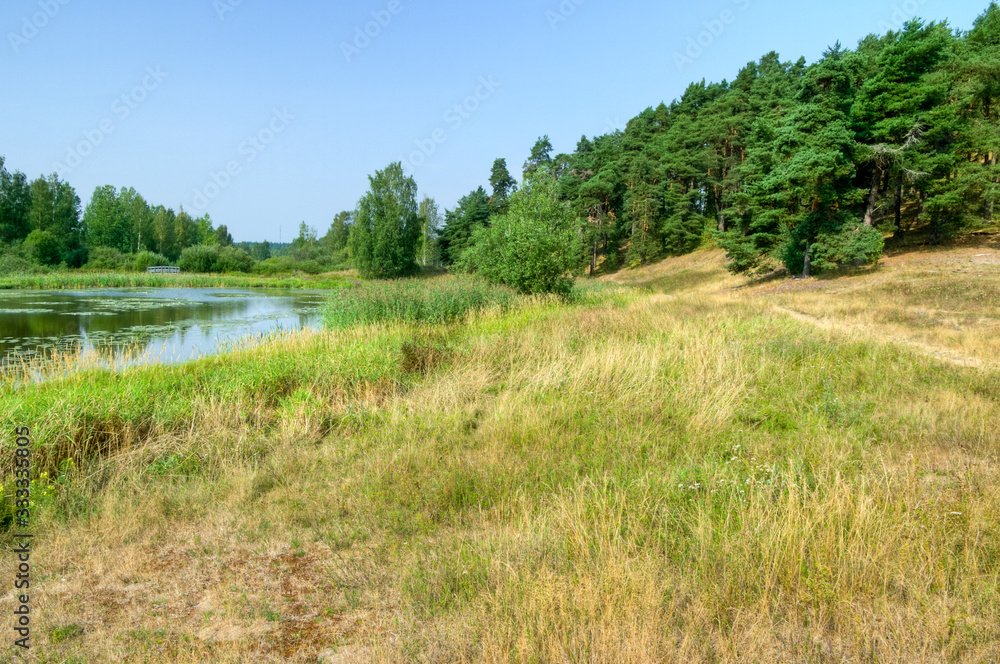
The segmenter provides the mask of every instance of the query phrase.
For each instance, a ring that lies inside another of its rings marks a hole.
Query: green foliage
[[[91,270],[111,271],[130,270],[132,266],[131,260],[115,248],[98,246],[91,249],[88,262],[85,266],[86,269]]]
[[[831,270],[878,260],[882,250],[873,228],[900,238],[917,230],[932,245],[995,223],[1000,196],[1000,7],[993,1],[968,32],[955,31],[945,22],[908,21],[900,30],[864,38],[853,51],[836,45],[811,65],[804,58],[785,62],[773,51],[741,68],[732,81],[691,83],[677,100],[644,109],[622,129],[590,138],[582,136],[571,154],[555,154],[549,136],[538,137],[523,165],[526,177],[548,172],[556,180],[555,194],[574,220],[579,241],[574,268],[589,265],[590,272],[644,263],[697,248],[708,228],[727,254],[729,270],[739,274],[759,273],[780,264],[792,271]],[[392,278],[413,273],[419,266],[451,265],[473,267],[478,258],[462,256],[496,216],[508,214],[517,183],[500,157],[489,172],[490,193],[478,186],[441,217],[430,197],[417,206],[416,185],[397,162],[370,177],[371,187],[354,212],[340,212],[322,240],[304,222],[295,241],[273,253],[289,260],[273,261],[269,247],[248,244],[241,247],[259,264],[250,269],[243,255],[227,254],[222,269],[274,274],[293,270],[311,272],[354,266],[366,277]],[[22,172],[9,172],[0,156],[0,243],[9,246],[33,238],[24,257],[37,265],[82,265],[90,248],[109,247],[124,253],[152,251],[176,262],[188,246],[233,244],[226,226],[214,227],[211,219],[148,204],[134,189],[106,186],[96,189],[80,220],[80,201],[71,187],[54,175],[29,182]]]
[[[302,272],[311,275],[316,275],[324,272],[324,267],[314,260],[299,261],[290,256],[278,256],[255,264],[252,269],[254,274],[267,275],[271,275],[292,274],[298,272]]]
[[[433,198],[425,197],[420,204],[418,212],[421,224],[421,237],[418,249],[418,261],[422,267],[431,267],[440,265],[440,242],[439,235],[441,231],[441,216],[437,204]]]
[[[60,181],[56,175],[52,175],[47,178],[39,178],[32,182],[30,189],[31,198],[27,216],[33,232],[27,237],[32,239],[32,234],[44,232],[45,236],[36,235],[32,240],[35,250],[34,260],[44,265],[53,265],[64,262],[73,267],[78,267],[82,264],[84,257],[80,220],[79,199],[72,187],[67,183]]]
[[[5,248],[0,247],[0,276],[26,275],[47,271],[47,268],[43,267],[29,258],[27,248],[22,244],[18,244],[9,246]]]
[[[416,200],[417,186],[412,177],[405,176],[400,162],[394,162],[384,169],[369,177],[370,189],[359,201],[350,246],[355,265],[363,277],[376,279],[395,278],[413,273],[417,270],[416,255],[421,229]]]
[[[446,210],[444,226],[439,244],[442,262],[446,265],[454,264],[459,262],[463,253],[471,246],[474,232],[488,224],[492,211],[488,195],[482,187],[478,188],[460,199],[455,210]]]
[[[414,280],[367,282],[334,294],[322,314],[328,326],[338,328],[359,324],[384,323],[417,323],[440,324],[463,319],[472,312],[494,307],[505,310],[515,305],[519,298],[513,290],[501,286],[491,285],[481,278],[463,275],[428,281]]]
[[[214,271],[223,273],[236,272],[250,273],[253,270],[255,263],[254,259],[243,249],[228,245],[223,245],[219,251],[214,267]]]
[[[219,256],[218,249],[212,246],[202,245],[197,245],[185,248],[182,252],[178,261],[178,265],[182,271],[187,272],[207,273],[216,271],[215,266]]]
[[[814,266],[820,270],[831,270],[841,266],[857,266],[873,264],[881,258],[884,247],[884,238],[882,232],[874,228],[855,223],[853,229],[850,224],[845,224],[838,233],[825,236],[814,248]]]
[[[525,179],[534,174],[540,169],[544,168],[552,163],[551,153],[553,149],[551,142],[547,134],[537,139],[531,150],[530,155],[523,165],[524,175]]]
[[[473,237],[473,246],[463,255],[462,263],[465,268],[474,270],[493,283],[506,285],[522,293],[557,293],[568,296],[574,280],[569,272],[578,265],[578,258],[582,250],[576,225],[565,205],[556,198],[556,181],[545,169],[526,179],[522,188],[512,196],[509,211],[494,218],[492,227],[477,229]]]
[[[186,248],[181,254],[178,265],[184,272],[211,273],[222,273],[239,272],[248,273],[253,271],[256,263],[250,254],[244,249],[229,245],[211,244],[213,245],[198,245]]]
[[[506,211],[507,207],[507,203],[510,195],[516,191],[517,181],[510,175],[506,163],[506,159],[499,158],[494,161],[489,181],[492,189],[492,194],[490,201],[497,213],[502,213]]]
[[[31,201],[31,191],[25,174],[19,171],[10,174],[4,166],[4,158],[0,155],[0,243],[11,243],[23,240],[31,230],[29,219],[29,212]]]
[[[36,262],[42,265],[54,265],[59,263],[61,255],[60,244],[56,237],[51,231],[45,230],[34,230],[29,234],[24,243],[32,259]]]
[[[134,262],[134,267],[136,271],[143,272],[149,267],[158,266],[167,266],[171,265],[170,261],[165,257],[152,251],[143,251],[135,255]]]

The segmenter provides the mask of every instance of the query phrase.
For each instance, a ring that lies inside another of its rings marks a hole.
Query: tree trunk
[[[897,182],[894,216],[895,227],[894,237],[901,239],[903,236],[904,230],[902,226],[901,216],[903,197],[903,178],[901,173],[898,177]]]
[[[722,199],[719,185],[715,185],[714,190],[714,194],[717,217],[717,227],[719,232],[725,232],[725,222],[723,214]]]
[[[809,278],[811,275],[811,254],[812,246],[811,244],[807,244],[804,260],[804,267],[802,277],[805,278]]]
[[[985,202],[984,217],[985,222],[992,223],[993,217],[994,204],[992,200],[989,200]],[[992,153],[987,161],[989,167],[995,166],[996,162],[996,155]]]
[[[864,218],[864,225],[870,228],[873,224],[873,218],[879,192],[882,175],[882,170],[880,166],[877,166],[873,175],[871,188]]]
[[[939,233],[938,222],[936,218],[932,217],[929,221],[930,232],[928,243],[935,247],[939,242]],[[926,212],[926,208],[925,204],[926,198],[926,193],[921,191],[919,194],[919,207],[918,218],[922,219]]]

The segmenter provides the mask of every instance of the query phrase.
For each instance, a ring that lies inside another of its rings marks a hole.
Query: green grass
[[[479,278],[464,276],[454,276],[435,279],[367,282],[333,295],[322,313],[325,323],[330,327],[335,328],[376,323],[394,324],[409,323],[447,324],[462,320],[473,312],[493,308],[503,311],[514,307],[522,298],[515,292],[505,287],[494,286]]]
[[[673,291],[670,297],[588,283],[570,304],[553,298],[488,302],[479,314],[467,292],[479,285],[442,280],[369,286],[326,333],[289,333],[256,348],[176,367],[135,369],[122,378],[99,372],[17,389],[0,387],[0,418],[31,424],[52,468],[64,454],[81,452],[78,477],[57,480],[59,494],[39,508],[39,559],[59,570],[62,604],[40,583],[54,625],[87,624],[87,634],[53,646],[61,655],[113,653],[112,661],[240,661],[305,661],[335,643],[354,649],[359,661],[627,661],[989,661],[1000,642],[1000,497],[995,422],[1000,420],[1000,373],[944,365],[903,346],[814,328],[737,296]],[[96,569],[112,584],[157,589],[128,596],[128,618],[111,614],[90,589]],[[230,621],[259,630],[221,650],[194,637],[210,621]],[[156,653],[118,639],[129,630],[160,630],[171,625]],[[211,593],[217,614],[194,623],[166,623]],[[460,305],[434,304],[450,288]],[[12,561],[0,559],[0,576],[10,576]]]
[[[161,274],[114,272],[63,272],[0,277],[0,290],[23,289],[46,290],[98,288],[127,288],[134,287],[179,288],[185,287],[200,288],[262,288],[309,289],[339,289],[347,286],[352,282],[341,275],[329,274],[313,276],[290,276],[278,277],[232,274],[221,275],[201,274]]]
[[[318,334],[315,343],[302,343],[305,337],[279,332],[260,342],[259,348],[249,348],[180,365],[136,367],[117,373],[101,369],[86,370],[36,385],[23,385],[17,380],[0,381],[0,415],[4,421],[30,423],[36,448],[35,471],[54,473],[65,458],[77,463],[126,451],[160,432],[178,431],[216,416],[257,419],[264,430],[277,425],[274,410],[281,403],[301,397],[298,390],[307,387],[311,394],[349,393],[376,385],[388,384],[402,376],[397,355],[402,343],[399,332],[388,332],[363,339],[356,336],[338,339],[332,354],[333,338]],[[170,457],[156,462],[154,472],[164,474],[189,468],[192,462]],[[10,462],[10,447],[3,446],[3,462]],[[225,409],[224,413],[213,412],[216,405]],[[289,337],[300,339],[289,344]]]

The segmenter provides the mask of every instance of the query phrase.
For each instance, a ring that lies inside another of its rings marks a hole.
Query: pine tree
[[[459,201],[457,206],[454,210],[446,211],[444,224],[439,245],[442,262],[447,266],[458,262],[462,254],[471,244],[472,234],[476,228],[487,226],[492,212],[488,197],[483,187],[479,187]]]
[[[530,154],[523,166],[524,178],[526,179],[540,169],[549,165],[552,161],[551,154],[553,147],[547,134],[545,136],[538,138],[531,150]]]
[[[516,191],[516,180],[510,175],[504,158],[499,158],[494,161],[489,181],[492,189],[492,194],[490,201],[494,208],[495,213],[503,213],[506,209],[507,202],[510,195]]]

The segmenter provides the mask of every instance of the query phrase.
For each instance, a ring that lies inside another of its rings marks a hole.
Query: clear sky
[[[620,127],[645,108],[680,96],[691,81],[733,79],[742,66],[774,49],[785,60],[815,60],[836,41],[852,48],[867,33],[881,34],[915,16],[967,30],[989,0],[707,0],[686,3],[591,0],[509,0],[499,3],[416,0],[360,0],[345,2],[238,0],[174,0],[160,3],[99,0],[5,0],[0,11],[0,82],[0,152],[9,170],[23,170],[30,179],[57,171],[74,186],[85,207],[97,185],[132,186],[151,203],[211,216],[215,225],[226,224],[237,241],[292,239],[301,220],[325,233],[338,210],[352,209],[368,187],[368,175],[400,159],[420,190],[446,208],[487,179],[494,159],[504,156],[515,179],[537,136],[549,134],[556,152],[571,152],[581,135],[599,135]]]

